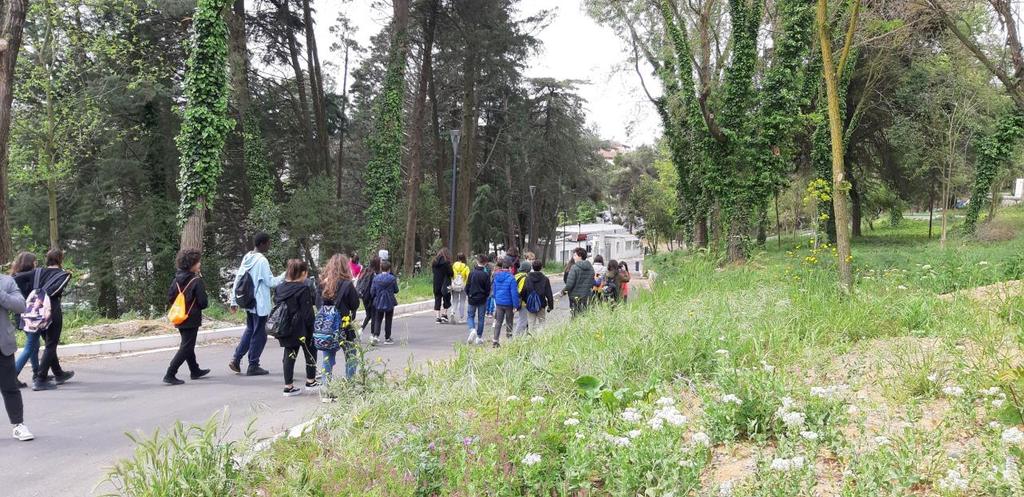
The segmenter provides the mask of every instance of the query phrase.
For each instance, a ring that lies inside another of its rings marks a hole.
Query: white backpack
[[[46,331],[51,323],[52,317],[52,309],[49,288],[59,279],[65,275],[59,272],[44,283],[41,282],[42,269],[36,269],[34,278],[33,289],[26,299],[26,311],[21,314],[21,318],[23,329],[26,333],[37,333]]]
[[[451,287],[451,292],[462,293],[465,289],[465,281],[461,272],[456,274],[452,282]]]

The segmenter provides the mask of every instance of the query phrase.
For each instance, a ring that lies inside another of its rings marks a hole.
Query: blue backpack
[[[544,306],[544,302],[537,291],[531,291],[526,300],[526,308],[529,313],[537,313],[541,311]]]
[[[334,351],[339,349],[341,340],[340,333],[341,317],[334,305],[322,305],[317,312],[314,324],[313,339],[313,344],[315,349],[325,351]]]

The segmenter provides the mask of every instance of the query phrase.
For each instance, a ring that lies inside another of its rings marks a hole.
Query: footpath
[[[5,467],[5,495],[17,497],[79,497],[117,492],[108,484],[99,485],[112,463],[133,453],[134,446],[124,433],[150,437],[157,430],[167,432],[177,420],[187,424],[202,423],[222,411],[229,424],[226,439],[238,439],[250,427],[257,438],[271,437],[315,417],[324,407],[316,392],[308,391],[297,397],[283,397],[281,371],[282,349],[271,339],[262,355],[262,366],[271,371],[269,376],[249,377],[232,374],[226,366],[242,328],[206,331],[203,344],[196,351],[200,366],[214,369],[210,377],[177,386],[166,386],[160,381],[177,344],[177,334],[171,342],[160,342],[167,337],[150,337],[61,347],[62,365],[77,372],[74,380],[53,391],[35,392],[23,389],[27,424],[37,437],[34,442],[20,442],[0,435],[0,466]],[[373,347],[366,359],[375,363],[379,360],[391,371],[403,371],[408,365],[417,368],[452,357],[457,344],[465,343],[466,325],[436,324],[430,301],[403,306],[404,316],[395,316],[394,331],[395,345]],[[551,319],[565,319],[568,315],[563,298]],[[561,281],[552,281],[556,291],[562,287]]]

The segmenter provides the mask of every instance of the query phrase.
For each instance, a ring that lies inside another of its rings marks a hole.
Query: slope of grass
[[[954,240],[946,251],[921,236],[921,224],[908,221],[900,228],[876,231],[856,246],[857,291],[847,296],[837,290],[830,248],[794,244],[759,254],[745,265],[721,269],[709,255],[665,254],[649,262],[660,271],[656,289],[616,309],[598,308],[583,318],[498,349],[459,348],[453,360],[393,384],[344,389],[328,420],[303,437],[279,442],[232,477],[232,495],[416,495],[658,495],[810,496],[1019,495],[1024,485],[1020,472],[1024,434],[1015,430],[1021,419],[1020,327],[1004,313],[989,313],[965,297],[940,300],[936,294],[1015,277],[1023,240],[983,244]],[[1013,209],[1001,215],[1016,228],[1024,224],[1022,211]],[[193,481],[223,482],[225,474],[212,470]],[[122,471],[122,479],[153,473]],[[135,462],[147,460],[143,448]]]

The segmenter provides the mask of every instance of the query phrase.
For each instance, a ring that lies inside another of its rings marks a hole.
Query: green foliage
[[[261,131],[257,119],[250,113],[246,117],[243,127],[243,136],[245,156],[246,177],[252,201],[252,206],[249,212],[247,221],[249,230],[253,232],[261,231],[273,234],[279,230],[279,209],[274,197],[274,179],[271,174],[270,167]]]
[[[197,208],[206,208],[211,205],[222,169],[222,154],[226,136],[234,124],[228,116],[227,36],[228,28],[222,15],[224,8],[231,3],[227,0],[198,0],[193,18],[193,36],[183,86],[186,103],[182,118],[181,130],[176,140],[181,160],[178,182],[180,197],[178,220],[182,225]]]
[[[963,229],[966,233],[971,234],[975,232],[981,209],[990,196],[992,185],[1002,165],[1008,161],[1024,135],[1024,113],[1016,110],[1003,116],[998,122],[994,133],[984,138],[978,147],[979,156],[977,160],[974,184],[971,199],[966,212]]]

